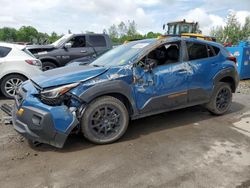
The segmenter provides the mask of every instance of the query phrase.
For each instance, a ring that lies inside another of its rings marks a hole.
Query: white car
[[[42,65],[40,61],[41,60],[36,59],[23,45],[19,45],[7,43],[0,42],[0,88],[3,95],[9,98],[13,98],[16,93],[16,91],[18,88],[22,83],[24,81],[34,76],[35,76],[39,75],[42,71],[41,70]]]

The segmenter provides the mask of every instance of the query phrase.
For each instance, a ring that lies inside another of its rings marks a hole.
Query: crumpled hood
[[[64,67],[51,70],[44,72],[40,75],[36,77],[31,78],[32,81],[42,88],[44,88],[62,85],[68,84],[80,81],[85,81],[91,79],[104,73],[104,72],[109,69],[104,67],[82,66],[74,66],[70,67]]]

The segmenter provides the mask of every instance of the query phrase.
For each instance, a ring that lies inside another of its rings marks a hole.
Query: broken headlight
[[[40,97],[43,103],[50,105],[59,105],[63,102],[64,98],[63,95],[73,88],[79,85],[79,83],[72,83],[74,84],[70,84],[50,89],[46,89],[40,92]]]

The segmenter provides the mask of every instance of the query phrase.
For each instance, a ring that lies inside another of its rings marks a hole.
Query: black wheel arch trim
[[[138,109],[137,111],[135,100],[134,102],[133,92],[130,86],[125,82],[121,80],[115,80],[111,81],[108,81],[103,83],[97,84],[80,94],[79,98],[81,98],[84,102],[89,103],[96,98],[102,96],[107,95],[118,94],[123,96],[127,98],[128,102],[129,102],[132,109],[132,113],[131,115],[133,116],[138,114]]]
[[[233,68],[228,68],[224,69],[220,71],[215,75],[213,81],[214,79],[214,87],[216,84],[217,83],[226,78],[230,78],[232,79],[234,83],[232,92],[235,92],[239,82],[239,77],[237,71]]]
[[[60,64],[58,60],[57,59],[57,58],[50,56],[43,56],[45,57],[40,57],[39,59],[42,63],[47,61],[48,62],[54,63],[58,66],[60,66]]]

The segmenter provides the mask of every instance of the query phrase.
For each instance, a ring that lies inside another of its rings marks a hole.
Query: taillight
[[[236,57],[232,56],[229,56],[227,59],[234,62],[236,64],[237,64],[237,60]]]
[[[41,66],[42,65],[40,61],[41,60],[25,60],[25,62],[31,65],[37,66]]]
[[[233,56],[233,54],[231,52],[227,51],[228,55],[227,60],[233,61],[237,66],[237,60],[235,56]]]

